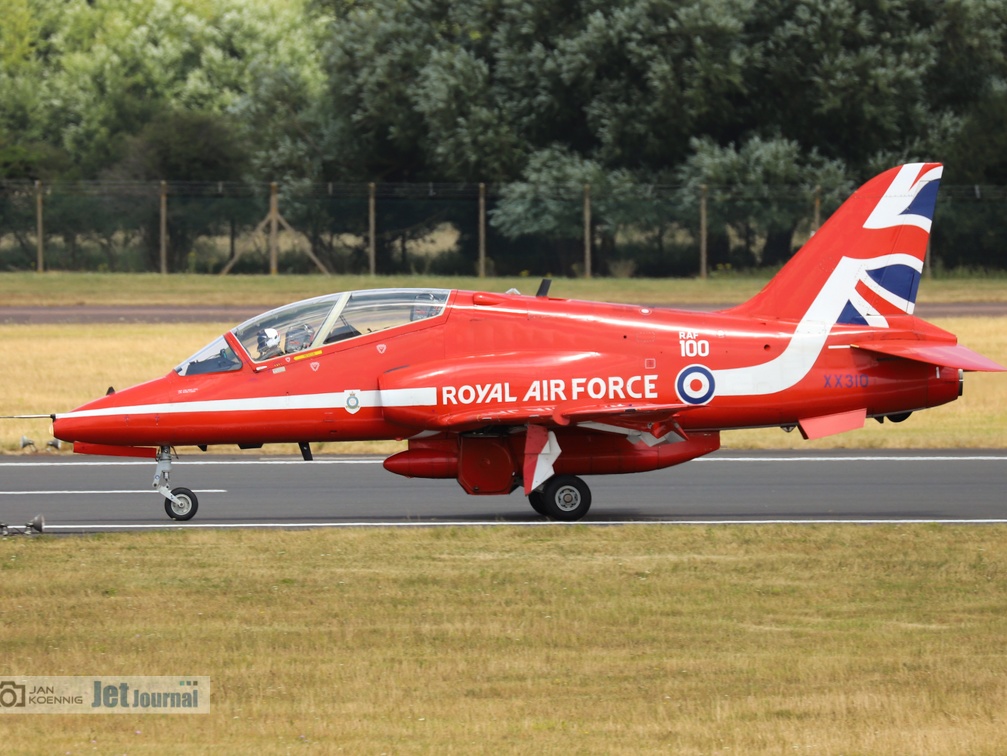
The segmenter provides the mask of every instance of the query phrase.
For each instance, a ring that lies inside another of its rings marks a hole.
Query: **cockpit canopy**
[[[264,313],[236,327],[232,332],[253,362],[259,362],[383,330],[434,317],[442,313],[448,300],[449,289],[382,289],[336,293],[298,302]],[[174,369],[182,376],[214,372],[224,372],[241,369],[241,361],[222,336]]]

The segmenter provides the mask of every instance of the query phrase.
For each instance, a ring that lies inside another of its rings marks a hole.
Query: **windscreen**
[[[450,291],[437,289],[380,289],[338,293],[299,302],[265,313],[244,323],[233,331],[251,358],[257,362],[314,348],[434,317],[443,313]]]
[[[242,367],[242,362],[222,336],[177,366],[175,370],[179,375],[188,376],[199,374],[226,372],[237,370]]]

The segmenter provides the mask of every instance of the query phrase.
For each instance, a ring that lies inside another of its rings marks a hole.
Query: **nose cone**
[[[84,442],[96,444],[125,445],[157,443],[156,433],[159,417],[159,408],[165,405],[156,401],[157,394],[164,396],[164,382],[170,378],[163,378],[107,395],[83,405],[67,413],[56,414],[53,424],[53,433],[56,438],[69,442]]]

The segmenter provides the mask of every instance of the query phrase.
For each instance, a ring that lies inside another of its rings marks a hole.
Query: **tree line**
[[[713,263],[776,265],[790,254],[815,202],[827,212],[861,181],[899,162],[921,159],[945,162],[945,184],[974,187],[976,198],[957,191],[937,227],[948,264],[1002,267],[1003,207],[980,187],[1007,186],[1007,5],[983,0],[761,0],[573,0],[265,0],[253,4],[232,0],[0,0],[0,179],[45,182],[279,182],[291,195],[325,183],[490,185],[496,188],[489,218],[503,245],[536,259],[549,250],[576,248],[583,233],[576,198],[587,184],[596,198],[592,230],[603,259],[618,260],[630,246],[660,259],[695,221],[703,188],[732,213],[712,217]],[[460,230],[460,257],[471,257],[471,211],[404,203],[386,208],[385,255],[393,265],[404,235],[449,222]],[[173,240],[175,259],[189,255],[192,235]],[[218,232],[227,219],[210,214],[201,232]],[[651,193],[657,202],[626,201]]]

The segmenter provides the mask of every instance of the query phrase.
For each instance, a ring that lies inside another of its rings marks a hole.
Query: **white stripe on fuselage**
[[[837,321],[852,294],[863,272],[893,265],[906,265],[920,273],[923,262],[910,254],[894,253],[867,261],[845,257],[841,258],[797,327],[792,338],[782,353],[775,358],[759,365],[712,371],[715,378],[717,396],[749,396],[774,394],[790,388],[805,378],[813,367],[824,348],[832,327]]]
[[[359,402],[359,408],[378,407],[431,406],[436,405],[436,390],[433,386],[425,388],[355,391],[296,395],[270,396],[236,399],[196,401],[184,401],[109,407],[75,411],[56,415],[56,420],[131,415],[294,410],[344,409],[352,396]]]

